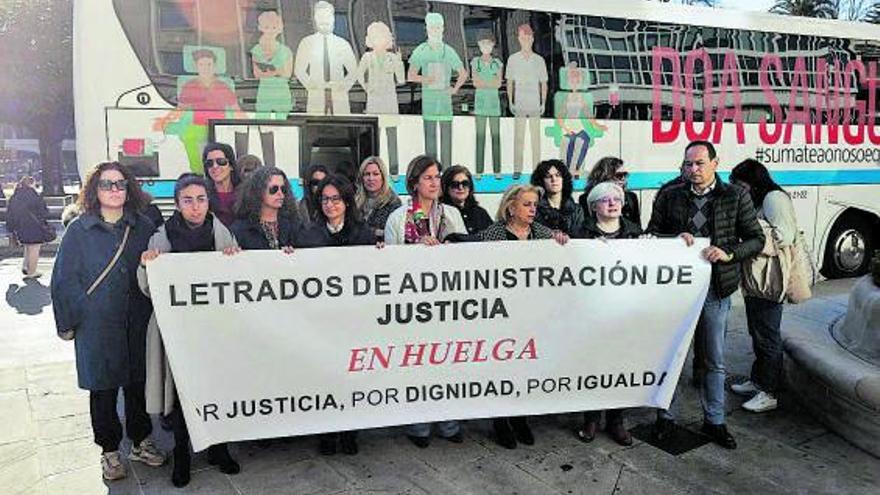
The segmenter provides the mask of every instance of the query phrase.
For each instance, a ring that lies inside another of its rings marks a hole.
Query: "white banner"
[[[162,255],[147,267],[153,302],[195,450],[223,442],[443,420],[538,414],[636,406],[669,407],[709,283],[711,266],[699,256],[705,240],[688,249],[680,239],[600,241],[574,240],[562,247],[551,241],[511,242],[426,246],[351,247],[298,250],[290,256],[277,251],[251,251],[232,256],[212,253]]]

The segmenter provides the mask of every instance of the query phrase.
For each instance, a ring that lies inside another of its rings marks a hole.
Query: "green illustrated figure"
[[[588,151],[591,145],[608,130],[606,126],[597,122],[593,114],[593,100],[591,95],[585,91],[589,80],[588,73],[572,62],[566,67],[560,69],[560,80],[563,91],[559,91],[554,95],[555,119],[555,125],[546,129],[545,134],[554,139],[554,144],[560,148],[560,157],[565,163],[574,177],[579,177]]]
[[[476,118],[476,165],[477,179],[481,178],[484,169],[486,136],[486,129],[488,125],[492,141],[492,165],[496,178],[500,178],[501,167],[500,152],[500,121],[501,111],[499,89],[501,85],[503,72],[503,64],[501,60],[491,55],[496,42],[490,37],[484,37],[477,41],[481,54],[471,61],[472,76],[473,84],[476,89],[474,114]]]
[[[454,49],[443,41],[444,20],[441,14],[432,11],[425,16],[427,40],[419,45],[410,56],[410,68],[407,75],[408,81],[422,84],[422,111],[426,154],[439,159],[444,164],[451,164],[452,146],[452,123],[453,117],[452,96],[456,94],[467,79],[467,72],[461,59]],[[439,127],[441,137],[441,152],[438,157],[437,128]],[[450,79],[454,70],[458,73],[454,86],[450,87]]]
[[[259,80],[256,102],[257,117],[267,119],[284,119],[292,110],[294,104],[289,85],[289,81],[293,72],[293,53],[290,48],[278,41],[278,37],[283,31],[282,19],[276,11],[267,11],[260,14],[258,18],[258,28],[261,33],[259,43],[251,49],[253,75]]]
[[[178,104],[176,108],[164,116],[156,119],[153,125],[154,130],[163,132],[167,135],[176,135],[183,143],[191,169],[195,173],[204,174],[201,154],[208,137],[208,125],[210,120],[229,118],[243,118],[244,114],[239,106],[231,79],[217,76],[226,72],[225,53],[222,48],[202,46],[185,46],[183,50],[184,68],[187,72],[194,72],[198,75],[183,75],[178,77]]]

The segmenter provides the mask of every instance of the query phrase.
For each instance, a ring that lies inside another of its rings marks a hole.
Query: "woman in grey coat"
[[[164,253],[220,251],[229,256],[240,251],[233,236],[219,218],[209,213],[209,202],[208,185],[203,177],[189,173],[181,175],[175,186],[175,203],[177,210],[150,239],[148,249],[141,255],[141,264],[137,272],[138,282],[142,291],[149,297],[149,288],[145,265]],[[172,421],[175,443],[173,458],[172,484],[177,487],[186,486],[190,480],[191,457],[189,447],[189,436],[176,391],[155,314],[152,314],[147,331],[146,360],[146,408],[149,413],[168,415]],[[232,459],[225,444],[218,444],[208,448],[208,463],[218,465],[221,472],[228,474],[237,474],[240,470],[238,463]]]

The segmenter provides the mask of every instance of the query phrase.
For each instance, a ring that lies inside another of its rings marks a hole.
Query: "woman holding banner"
[[[142,253],[140,266],[137,272],[138,281],[142,291],[149,297],[149,288],[145,265],[164,253],[175,253],[221,251],[228,256],[240,252],[234,237],[218,218],[209,212],[209,197],[207,180],[198,175],[186,173],[179,177],[175,185],[175,201],[176,211],[150,239],[148,249]],[[188,432],[159,330],[155,314],[152,315],[147,331],[146,362],[146,408],[149,413],[166,415],[171,418],[175,442],[173,457],[172,483],[176,487],[186,486],[190,480],[191,459]],[[240,466],[229,454],[226,444],[219,444],[208,447],[208,462],[219,467],[220,471],[226,474],[240,473]]]
[[[542,189],[533,185],[521,184],[510,187],[502,197],[496,216],[497,221],[476,236],[481,241],[518,241],[548,239],[554,239],[561,245],[567,244],[569,238],[564,232],[554,231],[535,221],[538,205],[541,197]],[[509,449],[515,449],[518,442],[528,445],[534,444],[534,437],[525,417],[500,417],[492,420],[498,444]]]
[[[470,171],[466,167],[459,165],[454,165],[443,172],[441,180],[442,190],[442,203],[458,208],[469,234],[474,234],[483,230],[493,223],[487,211],[479,205],[475,197],[474,184]]]
[[[401,200],[390,186],[388,172],[381,158],[376,155],[365,159],[362,163],[358,172],[357,183],[356,203],[362,218],[366,224],[373,228],[377,239],[383,240],[385,225],[390,214],[402,205]]]
[[[406,176],[406,187],[410,197],[406,204],[394,211],[390,216],[385,227],[385,243],[390,244],[423,244],[427,246],[436,246],[456,236],[466,237],[467,231],[461,216],[456,208],[441,204],[439,200],[441,192],[441,164],[428,155],[419,155],[408,164]],[[430,443],[432,423],[421,423],[407,426],[407,436],[418,448],[426,448]],[[458,420],[436,422],[440,436],[454,443],[462,443],[463,437]]]
[[[290,254],[295,244],[294,240],[300,229],[300,221],[297,211],[297,205],[287,177],[283,171],[274,167],[262,167],[253,172],[241,188],[235,207],[238,220],[230,227],[241,249],[274,250],[280,249]]]
[[[623,217],[623,207],[625,203],[625,191],[617,183],[608,181],[600,183],[592,187],[586,200],[590,214],[585,220],[583,227],[576,237],[592,239],[631,239],[638,238],[642,233],[640,226]],[[606,430],[615,442],[621,445],[628,446],[632,444],[632,436],[625,428],[623,415],[626,409],[611,409],[605,410],[606,424]],[[582,427],[576,430],[575,434],[580,441],[588,443],[594,440],[603,411],[585,411],[584,416],[584,422]]]

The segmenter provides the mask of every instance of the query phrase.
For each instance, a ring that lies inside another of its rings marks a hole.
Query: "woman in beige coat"
[[[234,237],[218,218],[209,213],[209,200],[205,178],[193,174],[183,174],[175,184],[175,202],[177,210],[151,238],[147,250],[141,255],[141,265],[138,271],[138,281],[143,292],[149,296],[149,289],[145,265],[158,257],[161,253],[219,251],[230,256],[240,250]],[[175,442],[172,483],[179,488],[189,483],[191,459],[189,448],[189,436],[176,392],[173,378],[156,318],[153,313],[147,331],[146,356],[146,378],[145,395],[147,412],[154,414],[165,414],[172,418]],[[222,473],[233,474],[240,472],[239,464],[230,457],[225,443],[208,447],[208,463],[218,465]]]

